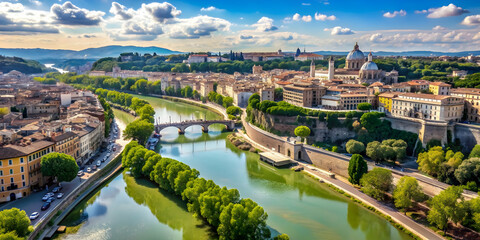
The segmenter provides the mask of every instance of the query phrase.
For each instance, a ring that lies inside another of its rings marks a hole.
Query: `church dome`
[[[347,55],[346,60],[358,60],[365,59],[365,57],[362,51],[360,50],[353,50]]]
[[[358,43],[356,43],[353,50],[347,55],[346,60],[364,60],[365,58],[364,54],[363,53],[359,48]]]
[[[362,67],[361,66],[361,70],[378,70],[378,67],[376,63],[372,61],[367,61],[369,62],[364,63]]]

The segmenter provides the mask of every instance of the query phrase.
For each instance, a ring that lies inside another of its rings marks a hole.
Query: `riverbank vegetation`
[[[30,220],[25,211],[21,210],[17,208],[13,208],[0,211],[0,239],[5,240],[19,240],[24,239],[33,231],[33,227],[30,224]]]
[[[452,186],[430,199],[424,193],[418,182],[414,177],[404,176],[397,182],[396,186],[393,185],[393,177],[390,170],[382,168],[375,168],[367,173],[366,166],[362,169],[362,160],[360,155],[354,154],[350,160],[349,169],[349,181],[356,186],[358,183],[357,179],[360,177],[359,181],[362,192],[382,202],[388,206],[394,207],[403,212],[414,220],[435,230],[442,230],[444,235],[453,238],[457,238],[460,236],[468,236],[469,239],[475,239],[480,237],[478,233],[471,230],[480,231],[480,198],[478,197],[469,201],[465,201],[462,195],[464,187]]]
[[[160,188],[165,190],[182,198],[187,204],[188,210],[198,217],[202,218],[217,230],[218,235],[220,239],[266,239],[270,238],[270,231],[266,224],[267,214],[262,207],[250,199],[241,199],[237,189],[229,189],[217,185],[211,180],[207,180],[203,178],[199,178],[199,173],[196,169],[192,169],[187,165],[174,159],[164,158],[155,152],[146,149],[135,141],[133,141],[126,146],[122,155],[122,163],[125,168],[129,169],[132,175],[136,177],[143,177],[158,184]]]

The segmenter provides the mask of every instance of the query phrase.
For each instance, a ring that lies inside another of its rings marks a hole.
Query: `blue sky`
[[[231,49],[239,51],[272,51],[278,49],[291,51],[299,47],[306,47],[308,51],[323,50],[346,51],[351,49],[356,40],[363,50],[387,51],[431,50],[438,51],[459,51],[480,50],[480,0],[449,1],[435,0],[405,1],[372,0],[368,1],[334,0],[290,0],[264,1],[246,0],[238,1],[215,0],[197,1],[193,0],[160,2],[151,1],[65,0],[16,0],[0,1],[0,47],[32,47],[74,49],[80,49],[114,44],[121,45],[156,46],[182,51],[227,51]]]

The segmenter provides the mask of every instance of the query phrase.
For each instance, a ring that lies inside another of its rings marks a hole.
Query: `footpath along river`
[[[269,216],[267,222],[273,234],[286,233],[293,239],[354,239],[358,240],[389,239],[396,240],[411,239],[408,235],[398,230],[384,219],[307,176],[287,169],[278,169],[260,161],[258,154],[237,150],[226,138],[229,133],[220,133],[221,126],[212,125],[207,133],[202,133],[200,126],[194,126],[187,129],[185,135],[178,135],[176,128],[167,128],[162,131],[161,145],[157,150],[162,156],[177,159],[200,171],[201,177],[214,180],[218,185],[239,189],[242,198],[251,198],[264,208]],[[155,184],[143,179],[135,179],[124,172],[118,174],[74,208],[60,224],[68,226],[68,233],[56,237],[60,239],[197,239],[209,239],[216,237],[212,229],[187,211],[185,203],[178,198],[158,189]],[[150,102],[156,111],[156,117],[162,122],[196,119],[218,119],[220,116],[206,109],[181,103],[151,97],[137,96]],[[127,123],[134,119],[128,114],[115,110],[115,114],[120,121]]]

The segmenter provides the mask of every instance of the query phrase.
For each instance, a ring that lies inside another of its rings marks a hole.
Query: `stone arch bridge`
[[[174,127],[178,128],[179,134],[184,134],[186,129],[191,126],[193,126],[197,125],[202,127],[202,131],[206,133],[207,131],[208,133],[208,127],[213,124],[222,124],[226,126],[226,130],[231,131],[235,128],[235,121],[231,120],[189,120],[191,121],[187,121],[168,123],[156,124],[155,127],[155,132],[160,133],[160,131],[166,128],[170,127]]]

